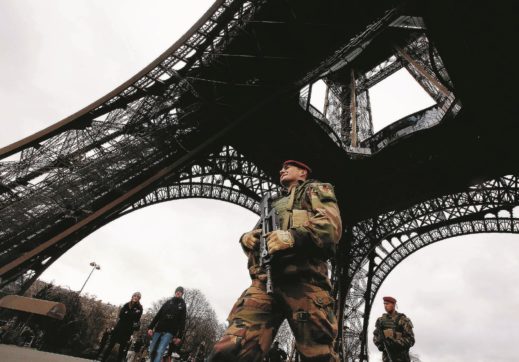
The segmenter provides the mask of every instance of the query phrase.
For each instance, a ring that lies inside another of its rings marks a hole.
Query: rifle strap
[[[282,230],[288,230],[289,227],[291,222],[292,216],[292,212],[295,199],[295,195],[297,187],[293,187],[288,198],[287,205],[287,211],[290,217],[284,218],[282,228]]]
[[[397,316],[393,325],[393,330],[394,336],[396,336],[397,328],[399,328],[399,323],[403,315],[399,313]]]

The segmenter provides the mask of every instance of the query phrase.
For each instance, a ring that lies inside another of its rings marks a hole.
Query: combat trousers
[[[287,319],[296,340],[296,346],[302,361],[338,361],[338,357],[334,351],[333,346],[337,333],[337,322],[333,308],[333,301],[328,291],[316,285],[300,282],[282,285],[276,285],[272,297],[266,293],[265,283],[258,280],[253,280],[252,284],[240,297],[234,305],[228,318],[229,326],[220,341],[216,343],[208,361],[262,361],[269,349],[277,331],[282,322]]]

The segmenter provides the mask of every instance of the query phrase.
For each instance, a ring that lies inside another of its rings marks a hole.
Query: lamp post
[[[91,261],[90,266],[92,266],[92,269],[88,276],[83,285],[78,293],[78,296],[81,293],[91,276],[95,269],[96,270],[100,270],[101,266],[94,262],[92,262]]]

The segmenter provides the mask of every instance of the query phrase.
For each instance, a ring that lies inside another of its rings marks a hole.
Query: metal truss
[[[250,34],[244,29],[264,1],[218,0],[180,40],[142,71],[106,96],[73,115],[29,137],[0,150],[0,226],[0,268],[1,284],[5,284],[28,272],[33,272],[36,276],[68,248],[92,231],[118,216],[122,212],[163,198],[163,195],[206,195],[209,191],[224,199],[233,200],[253,209],[256,190],[240,189],[245,198],[238,197],[234,188],[207,186],[208,178],[197,183],[197,176],[177,177],[189,165],[198,164],[201,170],[212,168],[212,181],[219,182],[223,174],[218,172],[219,163],[199,163],[221,146],[223,137],[229,129],[215,129],[210,114],[229,116],[224,110],[228,105],[219,104],[217,99],[208,99],[199,83],[204,70],[214,64],[220,69],[230,54],[226,51],[239,32]],[[386,14],[377,27],[370,27],[336,55],[337,59],[365,43],[374,31],[380,31],[388,24],[390,16]],[[326,62],[295,83],[301,84],[327,69]],[[228,79],[210,80],[233,84],[233,77],[230,73]],[[266,58],[257,44],[259,50],[255,57]]]
[[[271,180],[269,176],[231,146],[224,146],[220,151],[211,154],[207,157],[187,166],[179,172],[166,176],[160,186],[153,190],[143,197],[120,212],[114,214],[91,228],[87,228],[77,235],[67,240],[57,249],[35,261],[29,270],[18,276],[15,284],[19,287],[21,291],[25,290],[54,262],[71,247],[80,241],[87,235],[106,224],[133,211],[162,202],[188,198],[203,198],[219,200],[235,204],[259,214],[259,202],[264,194],[269,193],[274,194],[279,192],[279,187]]]
[[[367,329],[373,299],[382,283],[392,270],[407,257],[420,249],[438,241],[457,236],[479,233],[519,233],[519,216],[513,210],[519,206],[519,176],[509,175],[471,187],[467,191],[437,198],[416,205],[406,210],[390,212],[358,223],[352,227],[352,244],[345,258],[348,262],[347,281],[347,290],[343,320],[343,351],[348,361],[367,361],[367,341],[369,337]]]
[[[217,135],[210,137],[201,131],[210,132],[212,124],[210,117],[201,117],[202,109],[208,114],[221,110],[216,100],[208,99],[193,82],[200,74],[201,69],[215,62],[219,63],[230,43],[253,16],[262,2],[218,0],[187,34],[161,56],[137,75],[105,97],[68,118],[30,137],[0,150],[0,157],[14,156],[15,160],[6,160],[0,164],[0,245],[0,273],[3,284],[35,265],[39,270],[45,261],[60,254],[53,249],[65,245],[92,228],[89,224],[102,225],[105,219],[111,219],[151,192],[156,192],[148,198],[160,197],[157,187],[165,182],[170,176],[174,178],[187,165],[202,159],[218,145],[225,130],[211,130]],[[207,188],[192,186],[190,194],[206,192]],[[351,43],[357,45],[373,32],[370,28],[365,37]],[[176,193],[173,185],[167,189],[170,193]],[[376,27],[379,31],[389,20]],[[186,189],[178,185],[180,195]],[[252,202],[242,201],[251,207]]]
[[[187,164],[209,150],[215,139],[200,134],[204,122],[211,121],[198,116],[197,112],[203,107],[210,108],[215,106],[201,95],[189,80],[189,75],[195,75],[201,68],[217,60],[214,54],[226,47],[257,9],[260,2],[219,0],[215,3],[187,34],[155,61],[129,81],[97,102],[74,115],[28,138],[0,150],[0,158],[11,157],[0,163],[0,258],[2,285],[26,272],[32,263],[40,270],[44,261],[61,254],[53,249],[68,239],[75,240],[88,220],[110,218],[137,201],[140,195],[170,174],[175,174]]]
[[[437,51],[423,31],[421,19],[402,16],[393,21],[393,26],[412,30],[409,41],[402,47],[394,46],[394,53],[385,60],[370,70],[359,73],[349,64],[357,57],[361,57],[363,49],[369,47],[369,43],[379,34],[377,24],[391,21],[397,15],[392,13],[388,14],[370,27],[371,31],[363,34],[363,40],[356,40],[362,44],[356,52],[343,54],[343,58],[337,58],[323,78],[328,87],[325,103],[325,110],[321,112],[308,105],[311,94],[311,85],[307,85],[300,93],[301,105],[309,110],[332,130],[334,142],[338,138],[348,152],[368,155],[379,151],[391,143],[406,135],[435,126],[445,119],[454,117],[462,107],[454,95],[452,83]],[[405,117],[374,135],[369,92],[370,88],[404,67],[409,72],[436,103],[433,107]]]
[[[337,73],[341,73],[341,69],[350,67],[352,62],[358,58],[374,39],[388,26],[398,18],[399,14],[399,10],[395,8],[388,11],[381,17],[369,25],[361,32],[354,37],[344,46],[339,49],[330,57],[326,59],[315,69],[298,82],[302,90],[300,93],[300,104],[314,115],[321,125],[326,124],[325,129],[336,143],[349,147],[351,143],[351,124],[352,112],[350,111],[351,103],[350,90],[344,89],[349,86],[344,80],[340,81],[334,81]],[[323,114],[318,110],[311,107],[310,103],[313,83],[320,78],[327,82],[328,88],[325,101],[326,109]]]
[[[141,208],[162,202],[188,198],[204,198],[224,201],[241,206],[257,214],[261,213],[258,206],[262,196],[267,193],[279,193],[279,187],[259,168],[230,146],[225,146],[221,152],[209,155],[207,159],[189,166],[189,169],[182,172],[175,178],[165,178],[166,185],[159,187],[135,203],[118,215],[119,217]]]
[[[435,126],[445,119],[454,118],[462,106],[453,93],[453,86],[446,69],[436,49],[426,36],[422,18],[399,16],[398,9],[393,9],[369,26],[315,70],[307,75],[302,81],[311,81],[301,88],[299,104],[313,115],[315,119],[335,143],[347,150],[352,155],[356,154],[369,155],[377,152],[406,135]],[[434,106],[403,118],[375,134],[374,132],[369,89],[378,83],[404,68],[408,71],[436,103]],[[379,64],[367,71],[359,73],[352,65],[381,33],[386,26],[409,29],[409,39],[403,47],[394,46],[393,54]],[[324,110],[318,110],[311,105],[312,87],[315,80],[312,76],[319,75],[327,85]]]

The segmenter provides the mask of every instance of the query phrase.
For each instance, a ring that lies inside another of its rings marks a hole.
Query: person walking
[[[284,319],[287,319],[296,341],[296,347],[302,360],[323,361],[338,361],[338,357],[334,350],[334,343],[338,330],[337,320],[334,313],[334,300],[331,295],[331,286],[327,261],[335,255],[337,245],[342,234],[342,223],[336,197],[332,185],[308,178],[311,173],[310,167],[301,161],[287,160],[282,165],[280,172],[280,182],[283,187],[283,194],[271,200],[270,205],[275,210],[279,220],[280,228],[265,235],[269,254],[271,258],[271,278],[273,286],[273,294],[267,293],[266,284],[268,277],[265,266],[260,262],[259,241],[262,229],[256,229],[246,233],[240,238],[240,243],[248,258],[249,271],[252,281],[251,286],[244,291],[232,308],[228,319],[229,325],[222,338],[214,346],[209,357],[209,361],[261,361],[268,352],[276,332]]]
[[[184,288],[180,286],[175,289],[174,297],[165,302],[155,316],[149,326],[148,331],[148,335],[152,337],[149,348],[149,355],[152,362],[159,362],[171,341],[176,345],[180,344],[185,325],[187,311],[186,304],[183,298]]]
[[[135,292],[132,296],[130,302],[126,303],[120,310],[117,323],[110,336],[108,345],[102,356],[101,361],[106,361],[115,344],[119,344],[119,348],[118,352],[117,361],[122,361],[124,360],[130,338],[134,331],[138,330],[141,317],[144,309],[140,303],[141,296],[141,292]]]

